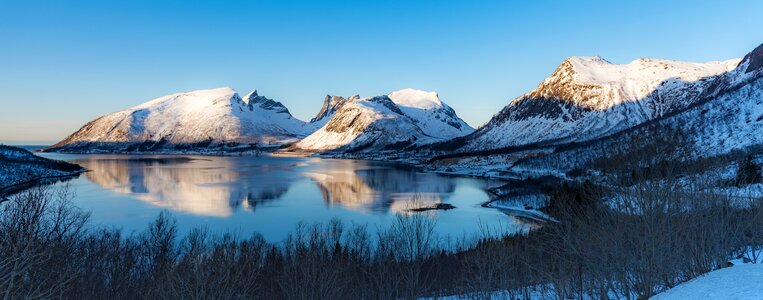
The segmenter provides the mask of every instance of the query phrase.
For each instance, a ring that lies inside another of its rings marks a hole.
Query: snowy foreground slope
[[[530,144],[554,144],[585,141],[617,132],[687,107],[694,103],[711,82],[708,78],[730,71],[739,63],[739,59],[702,63],[695,63],[653,59],[639,59],[624,65],[613,64],[600,57],[569,57],[556,70],[535,89],[513,101],[497,114],[485,125],[459,143],[462,151],[478,151]]]
[[[724,268],[710,272],[649,298],[653,300],[684,300],[688,299],[697,300],[701,299],[724,300],[746,300],[763,299],[763,288],[761,284],[763,280],[763,264],[744,263],[740,260],[733,260],[734,266]],[[450,300],[471,299],[511,299],[512,295],[516,296],[517,293],[509,293],[505,291],[496,291],[487,295],[455,295],[437,298]],[[538,285],[534,290],[530,291],[527,299],[540,300],[559,298],[550,287],[545,289]],[[616,295],[609,295],[613,299],[618,299]],[[582,299],[594,299],[588,297]]]
[[[716,300],[735,299],[763,299],[763,264],[741,263],[741,261],[736,261],[734,266],[713,271],[692,280],[679,285],[673,288],[655,296],[649,299],[657,300],[710,299]]]
[[[276,145],[294,141],[311,133],[316,128],[293,117],[288,110],[280,103],[259,95],[255,91],[242,98],[232,89],[228,87],[168,95],[125,110],[106,115],[89,122],[76,132],[48,149],[49,151],[88,152],[100,151],[117,152],[154,151],[169,149],[178,150],[224,144],[230,145],[249,144]]]
[[[294,145],[295,150],[315,152],[346,152],[392,150],[443,141],[471,133],[473,129],[456,115],[455,111],[440,100],[436,93],[409,89],[405,89],[386,95],[364,98],[352,97],[346,100],[342,99],[333,106],[328,106],[329,102],[323,106],[335,109],[323,127]]]
[[[11,192],[31,184],[54,180],[64,177],[78,174],[83,170],[80,166],[62,161],[57,161],[44,158],[35,155],[27,150],[15,147],[0,145],[0,196],[6,193]]]

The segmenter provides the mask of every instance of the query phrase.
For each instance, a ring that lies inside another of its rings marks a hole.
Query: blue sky
[[[615,63],[625,63],[641,57],[696,61],[722,60],[742,56],[763,41],[763,1],[442,1],[40,1],[0,1],[0,143],[45,144],[59,140],[97,116],[127,108],[169,93],[230,85],[242,94],[257,89],[261,94],[284,103],[294,115],[306,121],[318,111],[326,94],[372,96],[408,87],[435,91],[473,127],[481,125],[511,100],[535,87],[568,55],[599,55]]]

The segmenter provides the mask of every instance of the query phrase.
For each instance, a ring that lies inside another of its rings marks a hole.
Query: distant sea
[[[22,148],[31,151],[33,151],[47,147],[49,147],[49,145],[8,145],[10,146]]]

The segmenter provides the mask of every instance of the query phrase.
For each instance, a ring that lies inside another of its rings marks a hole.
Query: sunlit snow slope
[[[351,98],[347,100],[341,99],[341,103],[326,124],[314,133],[294,145],[296,149],[308,151],[362,151],[399,149],[441,141],[471,133],[473,129],[456,115],[455,111],[440,100],[436,93],[409,89],[405,89],[387,95],[365,98]]]
[[[135,151],[137,145],[148,148],[139,150],[152,150],[180,145],[231,143],[254,144],[279,144],[294,141],[312,132],[315,128],[309,124],[294,118],[282,104],[252,92],[242,99],[232,88],[221,88],[174,94],[158,98],[128,109],[103,116],[89,122],[76,132],[49,149],[53,150],[86,152],[99,150],[118,151]],[[147,147],[146,142],[154,143]]]
[[[682,62],[654,59],[639,59],[627,64],[613,64],[600,57],[569,57],[556,70],[535,89],[513,101],[496,115],[483,127],[464,139],[461,144],[463,151],[486,150],[539,143],[552,144],[586,141],[624,130],[674,111],[689,107],[709,85],[713,77],[734,69],[741,60],[736,59],[703,63]]]

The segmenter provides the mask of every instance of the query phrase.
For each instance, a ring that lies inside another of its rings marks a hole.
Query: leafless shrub
[[[89,216],[70,205],[71,194],[67,192],[56,193],[48,188],[41,187],[29,190],[13,197],[0,208],[0,287],[4,299],[23,299],[59,297],[67,292],[72,279],[67,273],[75,271],[76,263],[79,259],[71,249],[73,249],[84,230],[84,226]]]
[[[271,244],[258,235],[243,239],[230,234],[212,235],[205,229],[195,229],[180,238],[174,219],[165,211],[141,233],[125,236],[117,230],[87,228],[88,215],[72,207],[67,200],[72,195],[44,188],[27,191],[0,205],[0,288],[4,299],[31,298],[92,298],[277,299],[289,298],[312,299],[382,299],[432,297],[462,295],[478,299],[494,298],[498,295],[512,299],[554,295],[558,299],[581,298],[636,298],[649,296],[701,274],[724,266],[727,259],[748,254],[753,262],[759,261],[763,239],[763,210],[757,202],[743,207],[729,205],[729,199],[708,193],[699,185],[678,190],[676,185],[657,185],[647,181],[619,190],[587,184],[563,186],[554,194],[548,211],[558,219],[526,234],[510,235],[485,235],[452,247],[435,235],[436,222],[427,213],[398,215],[389,227],[381,228],[372,236],[364,226],[347,226],[336,220],[325,224],[301,225],[281,244]]]

